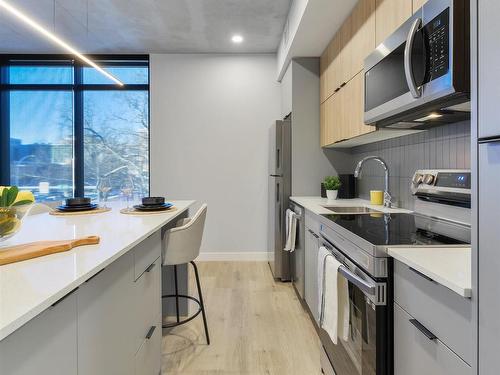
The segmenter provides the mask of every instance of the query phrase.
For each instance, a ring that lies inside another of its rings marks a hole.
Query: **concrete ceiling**
[[[290,6],[291,0],[6,0],[43,24],[49,29],[86,53],[276,53]],[[0,9],[0,53],[58,53],[62,51]],[[237,33],[245,38],[244,42],[238,45],[231,42],[231,36]]]

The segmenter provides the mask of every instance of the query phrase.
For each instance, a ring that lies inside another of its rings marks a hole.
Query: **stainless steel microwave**
[[[421,129],[431,126],[460,121],[470,117],[470,9],[469,0],[430,0],[382,43],[364,61],[365,105],[364,119],[365,123],[382,127]]]

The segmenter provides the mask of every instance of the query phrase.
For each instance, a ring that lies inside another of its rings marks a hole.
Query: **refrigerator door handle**
[[[500,142],[500,136],[493,136],[495,137],[482,138],[478,139],[478,143],[480,144],[491,143],[496,143]]]

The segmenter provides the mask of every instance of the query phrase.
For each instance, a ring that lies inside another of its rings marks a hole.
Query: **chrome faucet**
[[[379,157],[375,156],[369,156],[360,160],[357,165],[354,172],[354,177],[361,178],[361,170],[364,163],[369,160],[373,160],[377,161],[381,164],[384,169],[385,173],[385,182],[384,199],[383,203],[384,207],[390,208],[392,204],[392,198],[389,192],[389,170],[387,165],[383,159]]]

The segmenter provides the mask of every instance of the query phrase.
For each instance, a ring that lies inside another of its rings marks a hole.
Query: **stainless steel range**
[[[417,247],[468,246],[470,242],[470,170],[417,170],[414,175],[409,188],[415,198],[415,213],[381,213],[335,214],[322,215],[320,230],[322,245],[328,248],[344,265],[342,274],[349,282],[350,308],[350,333],[348,341],[339,340],[336,346],[324,331],[320,335],[324,350],[322,360],[322,367],[326,374],[333,369],[336,375],[384,375],[393,373],[392,290],[392,260],[387,254],[388,247]]]

